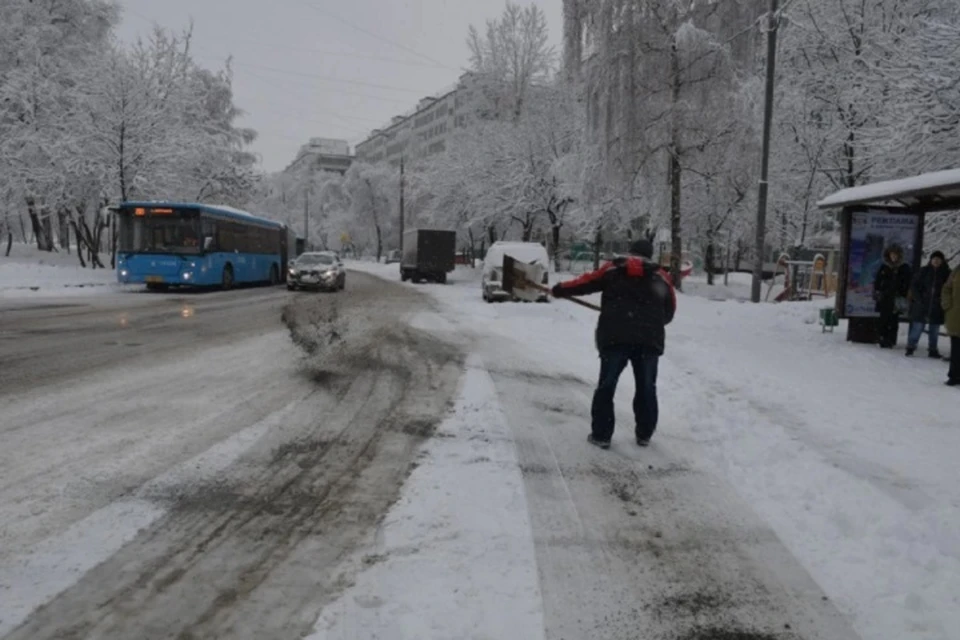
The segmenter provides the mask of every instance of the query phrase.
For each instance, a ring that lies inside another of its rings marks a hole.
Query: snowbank
[[[115,271],[111,269],[98,269],[82,268],[75,254],[44,252],[25,245],[15,245],[9,257],[0,257],[0,298],[38,298],[43,297],[84,295],[119,291],[123,288],[118,284]]]

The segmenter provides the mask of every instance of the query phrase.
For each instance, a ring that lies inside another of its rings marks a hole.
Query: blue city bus
[[[145,283],[148,289],[161,290],[177,286],[230,288],[237,284],[257,283],[277,284],[285,280],[288,260],[297,257],[297,236],[287,225],[229,207],[192,203],[164,202],[125,202],[113,208],[118,219],[117,275],[119,283]]]

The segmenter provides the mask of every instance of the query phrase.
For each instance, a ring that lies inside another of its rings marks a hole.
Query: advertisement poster
[[[877,317],[873,295],[873,284],[876,274],[883,262],[883,253],[891,245],[898,245],[903,251],[903,259],[909,266],[914,264],[919,220],[919,216],[881,210],[852,212],[851,224],[847,290],[845,312],[847,317]]]

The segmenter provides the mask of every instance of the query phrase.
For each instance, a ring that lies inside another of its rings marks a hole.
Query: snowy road
[[[297,638],[310,629],[324,602],[342,588],[341,561],[366,540],[397,495],[418,447],[446,410],[460,377],[462,354],[410,327],[403,320],[427,304],[415,292],[352,273],[345,293],[333,295],[288,294],[281,290],[253,290],[200,295],[130,295],[46,308],[3,306],[0,339],[0,598],[0,638]],[[303,359],[281,317],[303,348],[326,356],[326,360]]]

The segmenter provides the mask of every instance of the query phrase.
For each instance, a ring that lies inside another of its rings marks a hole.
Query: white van
[[[499,241],[491,245],[487,251],[484,259],[482,275],[482,297],[487,302],[501,301],[511,299],[511,295],[502,289],[502,272],[504,255],[509,255],[518,261],[530,264],[540,264],[545,267],[542,285],[549,286],[549,277],[550,261],[545,247],[539,243],[527,242],[513,242]],[[549,302],[549,295],[545,293],[537,300],[541,302]]]

